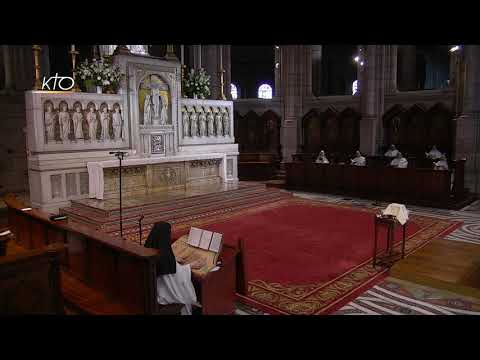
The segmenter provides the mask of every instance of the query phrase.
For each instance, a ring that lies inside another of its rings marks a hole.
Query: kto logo
[[[71,77],[59,77],[57,72],[54,76],[50,77],[47,81],[45,77],[43,79],[42,90],[52,90],[54,91],[59,89],[63,91],[67,91],[72,89],[74,86],[74,79]],[[69,85],[70,86],[66,87],[64,82],[66,79],[68,83],[69,81]],[[54,80],[52,88],[50,88],[51,83],[50,83],[52,79]]]

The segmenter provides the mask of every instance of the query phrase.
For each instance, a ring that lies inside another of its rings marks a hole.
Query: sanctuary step
[[[153,194],[149,196],[122,199],[122,218],[124,234],[134,233],[138,231],[140,218],[143,214],[142,227],[145,231],[150,228],[152,224],[158,221],[165,221],[176,222],[189,217],[198,217],[227,209],[240,209],[281,200],[292,196],[290,193],[273,189],[267,189],[264,183],[243,183],[237,184],[218,184],[185,191],[171,191]],[[108,233],[115,233],[119,231],[120,224],[119,209],[119,201],[115,199],[105,200],[96,200],[86,199],[84,200],[72,201],[72,206],[60,209],[60,213],[67,215],[73,220],[87,225]]]

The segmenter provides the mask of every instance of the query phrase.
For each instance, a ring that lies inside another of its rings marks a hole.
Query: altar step
[[[163,201],[159,203],[144,205],[139,205],[128,209],[124,212],[122,218],[124,234],[134,231],[138,231],[139,219],[141,215],[145,215],[141,225],[146,229],[152,224],[158,221],[168,221],[175,222],[190,217],[199,217],[209,214],[223,211],[226,209],[240,209],[281,200],[293,196],[289,193],[277,190],[266,189],[264,184],[260,184],[255,186],[199,196],[195,196],[179,200]],[[111,233],[119,231],[119,216],[116,212],[109,216],[98,216],[99,212],[92,212],[90,207],[77,202],[72,207],[61,209],[61,213],[68,215],[73,220],[94,227],[102,231]]]
[[[227,186],[224,188],[218,189],[214,187],[208,192],[197,194],[190,194],[182,190],[155,193],[147,195],[123,198],[123,209],[122,211],[124,219],[127,215],[138,216],[152,211],[165,210],[172,208],[179,208],[185,206],[191,206],[192,202],[197,202],[208,201],[212,199],[226,198],[263,192],[265,189],[265,185],[261,183],[250,183],[247,185],[243,185],[232,187]],[[71,200],[71,208],[81,212],[86,211],[95,215],[96,218],[103,219],[114,219],[119,217],[119,199],[98,200],[87,199],[81,200]]]

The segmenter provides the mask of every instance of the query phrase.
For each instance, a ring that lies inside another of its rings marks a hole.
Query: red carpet
[[[301,199],[288,199],[280,202],[221,216],[174,225],[174,238],[185,233],[191,225],[223,233],[225,242],[234,245],[239,237],[245,240],[246,277],[249,284],[249,294],[243,300],[270,313],[303,314],[315,314],[333,311],[335,305],[386,274],[383,270],[371,266],[374,233],[373,212]],[[414,251],[432,239],[452,230],[456,224],[452,222],[424,217],[412,217],[407,227],[407,253]],[[397,243],[401,238],[401,228],[399,226],[395,235]],[[385,232],[379,232],[379,239],[385,239]]]

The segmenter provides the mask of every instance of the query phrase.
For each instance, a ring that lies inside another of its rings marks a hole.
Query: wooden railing
[[[66,245],[60,259],[63,285],[62,292],[67,298],[72,294],[64,287],[74,284],[78,288],[83,287],[99,294],[110,300],[108,306],[115,309],[118,313],[137,314],[165,314],[165,307],[157,304],[157,284],[156,263],[160,255],[158,250],[144,247],[131,241],[117,238],[90,227],[69,220],[51,221],[49,215],[37,209],[23,210],[26,205],[10,194],[5,199],[8,209],[8,218],[10,229],[14,233],[18,244],[26,249],[42,249],[51,244],[60,243]],[[223,263],[221,270],[209,273],[203,278],[192,276],[192,281],[198,290],[197,294],[203,307],[201,311],[205,314],[222,314],[234,312],[236,265],[238,250],[228,246],[224,246],[221,257]],[[69,298],[73,303],[76,299]]]

